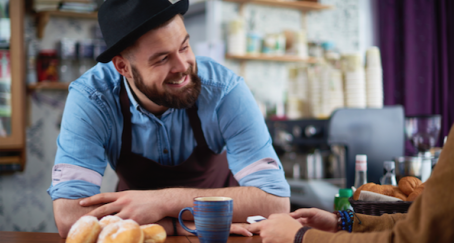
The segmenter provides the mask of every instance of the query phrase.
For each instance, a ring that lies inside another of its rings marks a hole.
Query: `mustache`
[[[166,82],[170,82],[168,81],[172,82],[181,80],[182,77],[187,75],[191,75],[192,73],[193,67],[191,64],[185,72],[182,72],[180,73],[174,75],[176,76],[166,79],[165,83]]]

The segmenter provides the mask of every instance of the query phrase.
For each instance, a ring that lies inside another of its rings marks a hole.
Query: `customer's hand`
[[[297,232],[302,226],[299,222],[287,214],[271,214],[268,219],[260,222],[251,224],[249,227],[249,231],[255,233],[259,232],[263,243],[290,243],[294,242],[294,239]]]
[[[80,201],[80,205],[85,207],[95,205],[103,205],[86,214],[100,218],[101,218],[107,215],[116,215],[123,219],[132,219],[141,225],[150,223],[154,223],[162,219],[167,216],[165,201],[163,196],[159,194],[161,190],[149,191],[128,191],[109,193],[101,193],[84,199]]]
[[[325,211],[320,209],[312,208],[302,208],[304,209],[299,209],[289,214],[304,226],[309,226],[313,228],[325,231],[332,232],[338,232],[337,225],[337,216],[333,213]]]
[[[244,223],[232,223],[231,225],[230,234],[235,234],[245,236],[253,236],[253,235],[249,230],[249,226],[251,225]]]

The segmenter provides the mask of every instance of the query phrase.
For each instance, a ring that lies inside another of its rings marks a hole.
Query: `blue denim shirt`
[[[111,63],[105,64],[99,63],[70,85],[61,125],[61,129],[57,142],[58,146],[52,176],[52,183],[48,191],[53,200],[60,198],[74,199],[92,196],[99,193],[103,174],[108,163],[114,170],[120,154],[123,122],[119,98],[120,82],[126,82]],[[285,179],[282,166],[272,146],[271,138],[259,109],[250,91],[241,77],[209,58],[197,56],[198,74],[202,83],[202,90],[197,100],[198,112],[206,140],[210,149],[216,153],[221,153],[226,148],[229,167],[241,186],[255,186],[275,196],[290,197],[289,186]],[[191,154],[196,144],[186,111],[182,109],[169,109],[159,118],[142,108],[134,98],[126,84],[132,118],[132,152],[165,165],[177,165],[185,161]]]

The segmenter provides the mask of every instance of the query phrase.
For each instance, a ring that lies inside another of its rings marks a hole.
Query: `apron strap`
[[[197,113],[198,109],[196,104],[193,105],[193,106],[187,109],[186,110],[187,114],[189,118],[190,124],[193,130],[194,136],[197,142],[197,145],[203,147],[208,147],[207,142],[206,142],[202,128],[200,119]]]
[[[123,77],[121,83],[120,95],[120,99],[121,109],[123,117],[123,123],[122,140],[120,156],[123,154],[125,155],[129,153],[131,151],[132,145],[132,129],[131,120],[130,103],[125,86],[124,82],[125,82]]]

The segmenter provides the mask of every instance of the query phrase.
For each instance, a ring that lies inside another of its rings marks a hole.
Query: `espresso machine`
[[[379,184],[380,179],[383,175],[383,163],[403,154],[404,150],[404,109],[400,106],[392,106],[379,109],[359,109],[345,108],[336,110],[329,119],[310,119],[275,121],[267,120],[267,126],[273,138],[273,145],[283,165],[286,177],[291,189],[291,202],[293,207],[315,207],[331,211],[333,210],[334,198],[340,188],[349,188],[354,185],[355,167],[355,155],[360,154],[366,154],[368,159],[368,168],[367,172],[368,182],[373,182]]]

